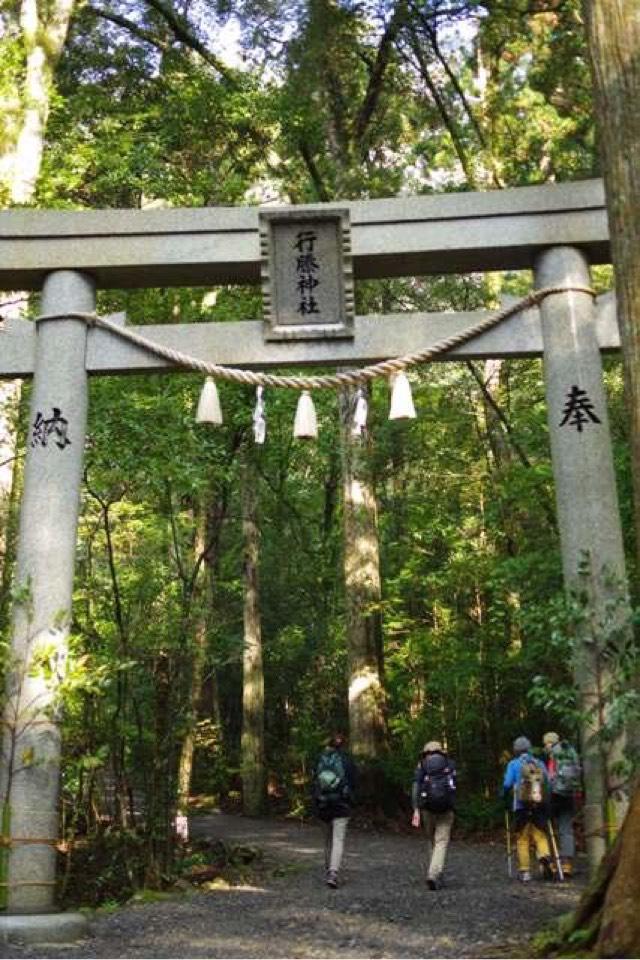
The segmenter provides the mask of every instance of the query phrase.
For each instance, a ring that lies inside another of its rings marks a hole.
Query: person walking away
[[[549,815],[549,783],[545,765],[532,754],[531,743],[527,737],[521,735],[513,743],[514,756],[506,767],[503,785],[504,798],[508,809],[513,810],[518,864],[518,880],[524,883],[531,881],[530,860],[530,847],[533,845],[537,859],[541,866],[545,879],[553,879],[550,850],[546,831]]]
[[[439,741],[431,741],[425,744],[420,760],[416,768],[412,789],[412,802],[413,808],[412,825],[418,828],[423,825],[426,831],[429,849],[427,876],[427,885],[432,890],[438,890],[443,886],[445,861],[455,814],[454,810],[456,794],[456,771],[454,762],[448,757]]]
[[[317,816],[327,824],[329,851],[326,876],[326,884],[334,889],[338,886],[338,877],[344,853],[345,840],[347,827],[355,802],[356,770],[352,759],[346,751],[346,736],[341,733],[336,733],[331,738],[319,758],[315,768],[313,782],[313,801]]]
[[[574,821],[578,796],[581,791],[581,766],[577,751],[567,740],[561,739],[556,732],[544,733],[543,741],[545,760],[550,786],[550,816],[557,826],[559,854],[564,880],[572,877],[575,852]]]

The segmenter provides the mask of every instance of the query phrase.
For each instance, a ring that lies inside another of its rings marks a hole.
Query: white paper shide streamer
[[[260,445],[264,444],[266,436],[266,426],[265,405],[263,393],[264,389],[261,385],[256,388],[256,402],[253,414],[253,421],[254,439],[255,443]]]
[[[411,419],[416,418],[416,413],[414,405],[409,381],[404,371],[399,371],[390,377],[390,382],[392,390],[389,418],[390,420],[407,419]]]
[[[366,395],[363,388],[359,387],[356,392],[354,402],[354,408],[352,430],[352,437],[360,437],[364,435],[366,431],[367,418],[368,414],[368,404]]]
[[[217,388],[213,377],[206,377],[200,396],[196,413],[196,422],[201,423],[210,423],[216,425],[221,425],[223,420]]]
[[[302,439],[316,439],[318,435],[316,411],[309,391],[303,390],[300,395],[298,402],[295,416],[293,434],[295,438]]]

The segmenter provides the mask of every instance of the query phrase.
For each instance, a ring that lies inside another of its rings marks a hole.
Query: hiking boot
[[[333,870],[328,870],[326,876],[326,884],[330,887],[334,889],[338,888],[338,880],[337,871]]]
[[[427,885],[430,890],[437,890],[442,889],[443,885],[443,881],[441,876],[436,877],[427,877]]]
[[[541,857],[539,862],[542,872],[543,879],[547,881],[551,881],[555,879],[555,872],[552,866],[550,859],[547,857]]]
[[[520,870],[518,873],[518,880],[522,883],[530,883],[532,878],[529,870]]]

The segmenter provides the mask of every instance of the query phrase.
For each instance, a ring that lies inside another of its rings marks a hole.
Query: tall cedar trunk
[[[640,912],[638,908],[640,901],[640,787],[635,791],[621,835],[616,860],[616,865],[606,890],[596,950],[598,957],[640,957]]]
[[[595,91],[616,288],[617,304],[622,346],[627,401],[631,420],[631,439],[637,549],[640,554],[640,112],[638,105],[640,94],[640,8],[636,0],[584,0],[584,6]]]
[[[197,573],[192,601],[193,611],[193,644],[186,730],[181,748],[178,771],[178,812],[186,815],[192,779],[198,707],[201,700],[205,699],[209,707],[209,714],[221,733],[221,720],[216,676],[214,670],[205,684],[204,676],[207,648],[207,631],[218,568],[220,538],[227,511],[227,487],[220,492],[209,491],[205,499],[197,505],[195,519],[194,564],[202,567]]]
[[[375,760],[380,754],[384,739],[384,700],[381,671],[382,659],[381,587],[376,503],[366,455],[366,439],[352,436],[354,390],[349,388],[340,394],[341,422],[341,443],[343,479],[344,569],[346,600],[348,659],[349,669],[349,727],[351,751],[362,760]]]
[[[147,855],[145,867],[145,887],[158,888],[161,884],[162,875],[167,873],[172,859],[174,810],[172,783],[172,761],[175,757],[171,748],[172,728],[171,710],[172,664],[169,656],[161,650],[155,658],[153,673],[154,692],[153,713],[154,734],[149,794],[146,798],[146,809],[145,828],[147,847]]]
[[[75,0],[59,0],[43,5],[39,11],[37,0],[22,0],[20,7],[20,30],[26,56],[24,83],[20,92],[19,121],[13,125],[15,138],[0,161],[0,169],[9,183],[11,201],[15,204],[24,204],[32,202],[41,165],[45,130],[50,107],[53,75],[66,39]]]
[[[264,809],[265,791],[264,731],[264,684],[258,574],[259,536],[257,517],[257,479],[251,451],[246,448],[243,452],[242,473],[242,516],[244,555],[243,573],[244,581],[244,638],[243,661],[243,706],[241,750],[242,756],[243,812],[248,815],[258,815]]]
[[[492,452],[495,479],[500,487],[500,480],[512,467],[515,457],[509,434],[506,428],[505,407],[507,403],[508,363],[503,360],[495,359],[484,362],[484,416],[488,442]],[[487,757],[499,756],[502,739],[502,719],[505,704],[500,671],[495,667],[497,650],[493,649],[483,665],[483,696],[485,700],[485,710],[487,737]],[[500,492],[491,494],[499,499],[501,514],[503,535],[494,547],[504,555],[505,562],[517,552],[518,536],[516,515],[512,504],[505,500]],[[520,605],[519,595],[509,590],[504,595],[504,645],[507,650],[518,646],[519,640],[517,617],[510,614],[517,611]],[[496,638],[487,642],[495,644],[500,641]]]
[[[349,722],[352,751],[364,760],[378,757],[384,740],[383,653],[381,621],[379,607],[381,597],[376,503],[362,454],[362,443],[352,438],[349,423],[353,391],[346,390],[342,398],[342,435],[341,448],[343,467],[345,558],[345,579],[349,667]],[[359,107],[349,102],[339,71],[341,10],[334,0],[314,0],[309,4],[308,37],[311,42],[320,36],[321,48],[316,59],[317,73],[327,109],[325,132],[326,147],[333,166],[333,184],[324,183],[307,145],[301,144],[302,155],[319,197],[324,200],[350,196],[350,184],[358,164],[366,161],[369,130],[376,114],[388,71],[393,62],[393,46],[408,12],[404,0],[394,3],[369,66],[369,79]],[[367,791],[368,772],[363,768],[362,793]]]
[[[25,58],[22,87],[17,85],[13,100],[5,103],[6,111],[3,135],[4,151],[0,156],[0,180],[7,189],[12,204],[27,204],[32,202],[41,165],[46,124],[49,113],[54,72],[65,43],[75,0],[53,0],[38,10],[37,0],[22,0],[19,9],[19,27]],[[17,448],[11,409],[20,404],[21,381],[0,385],[0,560],[3,595],[6,599],[12,564],[12,539],[6,528],[14,522],[11,511],[15,509],[11,491],[17,488],[15,473]],[[18,315],[22,305],[27,299],[26,295],[10,295],[13,306],[2,310],[2,318]],[[0,614],[7,612],[0,608]]]
[[[187,815],[191,787],[195,744],[195,731],[197,719],[197,710],[201,688],[206,649],[206,624],[205,617],[201,616],[195,626],[193,637],[194,644],[188,706],[190,713],[180,752],[178,771],[177,810],[179,815]],[[186,833],[181,833],[182,838],[186,839]]]
[[[616,289],[627,403],[629,411],[635,515],[636,548],[640,554],[640,112],[637,105],[640,92],[640,8],[635,0],[584,0],[583,4],[591,61],[602,157]],[[628,957],[640,955],[640,914],[637,909],[640,898],[640,793],[637,787],[618,840],[603,863],[598,880],[582,899],[566,937],[575,929],[591,929],[598,955],[604,957]]]
[[[637,107],[640,96],[640,8],[636,0],[583,0],[594,85],[615,279],[618,317],[621,337],[626,398],[629,413],[636,540],[636,550],[640,558],[640,112]],[[640,750],[640,732],[636,724],[628,733],[629,744],[637,754]]]
[[[624,824],[616,842],[603,859],[593,881],[583,895],[570,923],[563,924],[561,938],[552,946],[563,951],[575,948],[575,934],[580,931],[579,942],[582,950],[592,950],[592,955],[603,958],[624,957],[636,957],[640,955],[640,914],[637,909],[640,898],[640,785],[633,795]]]
[[[192,625],[191,674],[189,680],[189,686],[185,735],[181,747],[178,768],[178,813],[186,816],[191,786],[198,707],[202,691],[202,684],[206,655],[208,608],[206,597],[207,572],[203,562],[196,580],[192,602]],[[201,563],[206,553],[206,515],[201,503],[196,509],[194,547],[194,564]]]

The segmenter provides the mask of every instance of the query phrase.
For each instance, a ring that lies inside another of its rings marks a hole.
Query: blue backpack
[[[344,801],[349,791],[346,776],[346,768],[344,760],[339,751],[327,748],[321,755],[316,769],[314,781],[314,794],[316,802],[320,808],[331,806]]]

